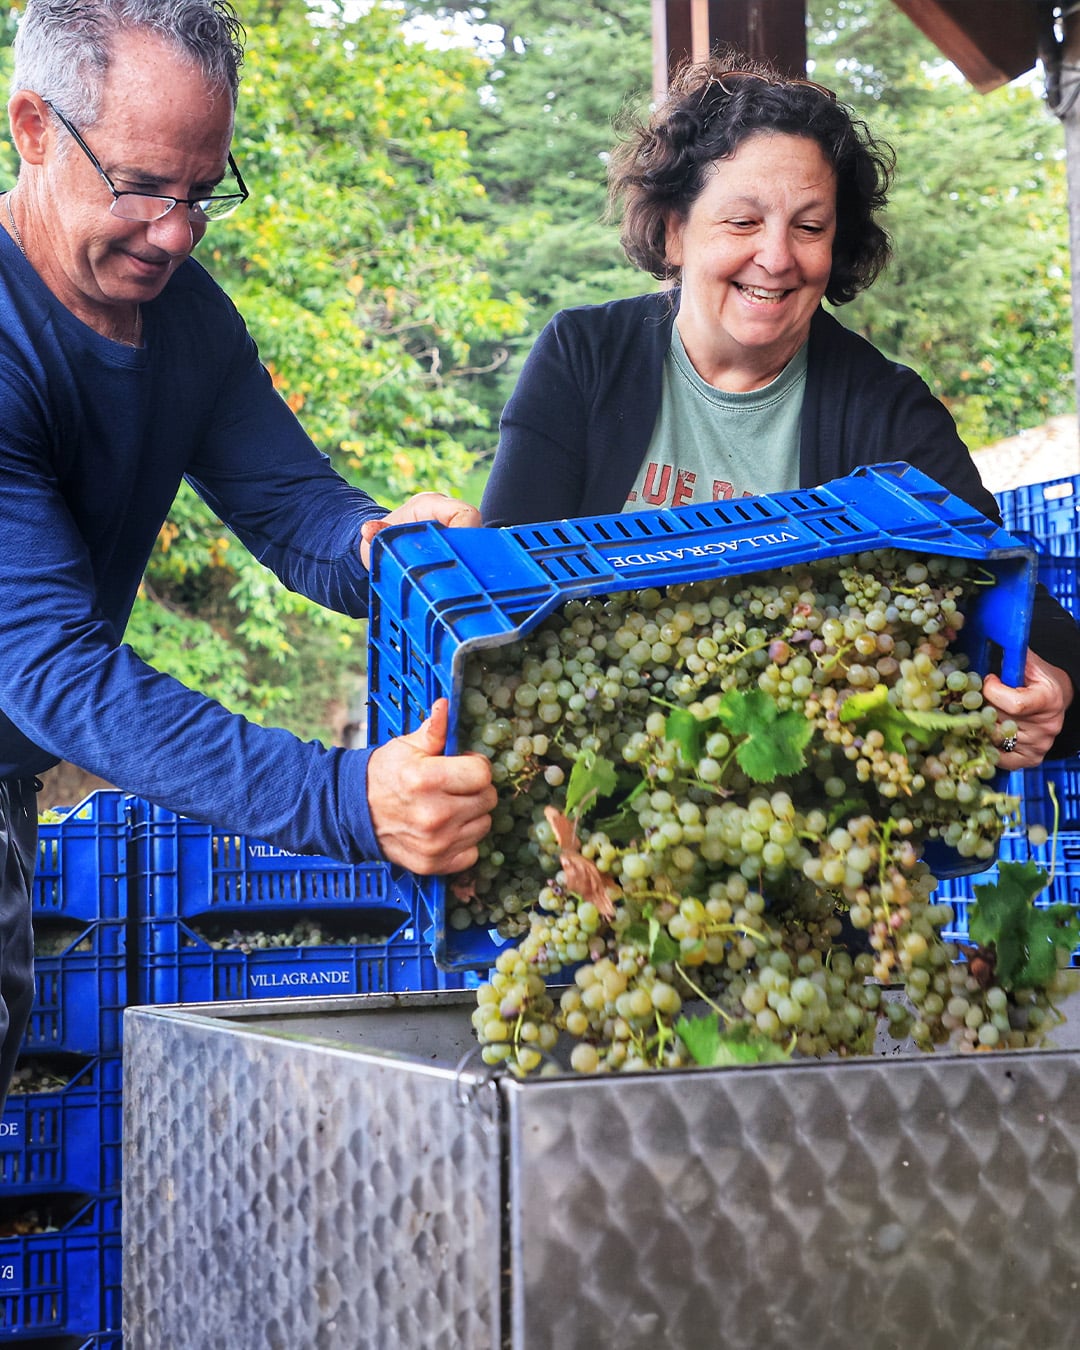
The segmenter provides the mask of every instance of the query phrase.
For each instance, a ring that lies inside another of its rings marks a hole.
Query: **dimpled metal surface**
[[[370,1060],[335,1048],[240,1034],[224,1022],[219,1025],[129,1016],[125,1027],[124,1330],[127,1350],[389,1350],[396,1346],[432,1350],[485,1349],[499,1344],[499,1137],[492,1127],[494,1089],[463,1106],[455,1074]]]
[[[219,1021],[154,1009],[128,1015],[125,1080],[125,1309],[129,1350],[263,1350],[443,1350],[974,1350],[1074,1350],[1080,1343],[1080,1056],[1070,1050],[957,1057],[910,1056],[647,1075],[517,1080],[453,1072],[454,1044],[421,1055],[425,1014],[413,1017],[410,1055],[398,1036],[382,1055],[362,1033],[364,999],[338,999],[336,1006],[361,1010],[350,1026],[334,1011],[316,1012],[283,1039],[266,1016]],[[468,1001],[458,1002],[462,1046],[468,1047]]]
[[[539,1330],[514,1339],[515,1350],[657,1349],[792,1350],[1070,1350],[1080,1343],[1080,1066],[1072,1053],[870,1060],[554,1084],[549,1088],[511,1092],[512,1223],[521,1233],[514,1326]]]

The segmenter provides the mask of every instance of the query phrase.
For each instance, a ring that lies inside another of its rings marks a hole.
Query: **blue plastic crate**
[[[113,1055],[121,1051],[122,1015],[127,999],[127,962],[126,923],[115,921],[102,921],[84,926],[65,950],[55,955],[35,955],[35,997],[28,1028],[22,1047],[22,1053],[63,1052],[84,1055]]]
[[[139,1001],[144,1004],[178,1003],[394,992],[415,992],[464,988],[466,983],[437,969],[429,943],[422,938],[410,915],[401,912],[406,924],[384,942],[370,945],[285,947],[247,953],[236,950],[219,950],[179,920],[146,920],[140,926]]]
[[[1006,528],[1015,534],[1028,535],[1039,542],[1040,550],[1056,555],[1076,555],[1080,550],[1080,476],[1072,476],[1006,490],[996,495]]]
[[[1062,831],[1058,836],[1039,848],[1032,848],[1024,838],[1024,851],[1016,856],[1023,858],[1030,855],[1037,864],[1051,872],[1052,878],[1046,893],[1046,904],[1061,903],[1080,907],[1080,831]]]
[[[134,901],[140,917],[189,918],[215,912],[234,915],[284,908],[348,909],[383,908],[391,897],[387,867],[381,863],[350,865],[324,857],[293,854],[253,838],[230,834],[131,796],[126,801],[132,841],[131,870]]]
[[[71,1191],[97,1195],[119,1189],[121,1178],[122,1132],[122,1065],[119,1055],[94,1060],[79,1068],[68,1085],[46,1092],[10,1094],[0,1121],[0,1194]]]
[[[1022,679],[1035,564],[1028,547],[908,464],[865,469],[816,489],[650,512],[554,522],[497,530],[446,530],[428,521],[380,531],[372,568],[372,611],[369,627],[369,743],[376,744],[421,725],[436,697],[450,696],[452,719],[468,652],[517,639],[568,600],[649,586],[680,584],[891,546],[929,554],[993,560],[997,579],[964,631],[973,660],[995,643],[1004,649],[1003,679],[1016,684]]]
[[[1058,808],[1057,826],[1060,831],[1080,831],[1080,759],[1073,757],[1065,760],[1044,761],[1038,768],[1014,771],[1010,776],[1008,792],[1021,798],[1021,816],[1025,826],[1040,825],[1052,832],[1055,824],[1054,798],[1056,797]]]
[[[121,1332],[117,1330],[104,1332],[88,1336],[81,1334],[74,1336],[47,1336],[43,1338],[18,1338],[18,1343],[28,1345],[34,1350],[123,1350],[123,1340]]]
[[[1073,552],[1059,555],[1040,554],[1038,566],[1038,578],[1060,604],[1073,616],[1080,620],[1080,558]]]
[[[416,729],[440,695],[450,698],[449,751],[456,751],[458,706],[466,662],[473,651],[520,639],[566,601],[651,586],[663,587],[892,546],[924,554],[980,559],[997,581],[978,598],[964,627],[962,643],[976,669],[991,670],[1000,654],[1000,672],[1008,684],[1022,683],[1036,564],[1030,548],[908,464],[865,469],[815,489],[665,510],[545,523],[500,530],[443,529],[429,521],[381,531],[373,551],[371,616],[369,623],[369,744]],[[482,929],[450,930],[445,920],[446,879],[417,878],[413,881],[435,919],[436,959],[445,970],[490,966],[500,945]],[[939,874],[971,866],[953,855],[933,860]],[[395,884],[407,890],[407,879],[395,877]]]
[[[90,1343],[101,1330],[121,1327],[121,1250],[120,1201],[117,1196],[93,1199],[57,1231],[12,1238],[0,1238],[0,1344],[19,1343],[44,1334],[78,1336]]]
[[[59,821],[40,823],[32,902],[35,917],[50,916],[89,921],[101,919],[123,919],[126,915],[126,862],[127,828],[122,793],[112,790],[95,791]]]
[[[123,1350],[123,1339],[120,1331],[109,1331],[86,1337],[81,1335],[74,1337],[47,1337],[43,1339],[35,1338],[27,1343],[35,1350]]]
[[[123,1340],[121,1332],[117,1330],[86,1336],[81,1334],[74,1336],[47,1336],[43,1338],[35,1337],[31,1339],[19,1337],[19,1343],[30,1345],[33,1350],[123,1350]]]
[[[1039,824],[1051,830],[1054,825],[1054,807],[1048,785],[1053,784],[1059,807],[1058,828],[1068,831],[1080,829],[1080,759],[1074,756],[1067,759],[1047,761],[1037,768],[1015,772],[1011,777],[1009,792],[1021,797],[1023,821],[1028,825]],[[1060,555],[1041,553],[1038,560],[1038,577],[1057,601],[1076,618],[1080,620],[1080,558],[1073,553]]]

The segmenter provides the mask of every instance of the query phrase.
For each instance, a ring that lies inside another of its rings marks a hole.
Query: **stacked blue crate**
[[[145,1004],[414,991],[462,987],[437,969],[412,907],[390,884],[384,864],[349,865],[326,858],[292,854],[258,840],[227,833],[136,798],[128,798],[133,904],[138,915],[136,997]],[[277,946],[276,938],[299,921],[318,926],[326,941]]]
[[[121,1183],[122,1110],[122,1066],[119,1054],[89,1058],[60,1056],[54,1060],[22,1055],[0,1125],[0,1195],[29,1197],[49,1193],[117,1193]]]
[[[36,951],[36,997],[16,1073],[16,1082],[0,1120],[0,1345],[29,1341],[42,1350],[120,1350],[121,1287],[122,1053],[123,1010],[128,1003],[195,1002],[336,993],[402,992],[462,987],[463,982],[438,970],[415,913],[390,888],[383,864],[350,866],[327,859],[292,855],[253,839],[230,835],[119,792],[102,790],[57,820],[41,822],[33,898]],[[302,916],[327,930],[362,930],[370,941],[246,951],[221,949],[199,931],[289,925]]]
[[[1065,760],[1048,760],[1036,769],[1023,770],[1014,776],[1013,790],[1022,797],[1024,825],[1043,825],[1050,830],[1075,831],[1080,830],[1080,759],[1073,757]],[[1057,521],[1068,520],[1078,532],[1070,537],[1059,531],[1051,536],[1052,545],[1062,549],[1070,545],[1070,552],[1055,553],[1040,551],[1038,561],[1038,578],[1065,609],[1080,619],[1080,528],[1080,522],[1071,512]],[[1034,543],[1042,550],[1041,542],[1035,538]]]
[[[58,820],[41,823],[33,897],[36,979],[35,1003],[0,1128],[0,1345],[27,1341],[91,1347],[117,1345],[120,1325],[120,1205],[122,1106],[121,1030],[127,995],[126,825],[120,793],[97,792]]]
[[[1080,535],[1080,475],[1019,487],[999,492],[996,496],[1005,527],[1012,533],[1029,537],[1037,542],[1040,551],[1059,556],[1075,556]]]
[[[86,1338],[81,1337],[68,1337],[36,1339],[29,1343],[34,1350],[123,1350],[123,1341],[121,1332],[104,1333]]]
[[[57,1337],[35,1338],[27,1343],[34,1350],[123,1350],[123,1335],[118,1331],[86,1337],[78,1336],[73,1337],[65,1336]]]

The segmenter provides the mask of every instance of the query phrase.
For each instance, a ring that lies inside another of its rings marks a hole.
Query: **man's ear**
[[[44,100],[37,94],[28,90],[18,90],[9,98],[8,109],[12,138],[20,158],[27,163],[39,165],[43,162],[54,131]]]

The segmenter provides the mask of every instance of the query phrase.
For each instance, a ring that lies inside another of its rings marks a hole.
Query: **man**
[[[120,641],[147,558],[184,476],[250,550],[293,589],[349,615],[366,614],[370,540],[384,524],[429,517],[448,525],[480,523],[474,510],[439,494],[425,492],[390,514],[335,474],[272,388],[241,319],[218,286],[190,256],[213,220],[238,206],[248,194],[230,153],[243,31],[226,0],[29,0],[17,36],[9,120],[20,163],[17,185],[0,199],[0,636],[0,1100],[9,1083],[33,993],[29,896],[36,845],[35,775],[62,758],[170,809],[296,850],[355,860],[380,856],[420,873],[454,872],[474,861],[495,801],[487,760],[477,756],[444,757],[447,708],[441,700],[422,729],[370,752],[332,749],[248,722],[143,663]]]

